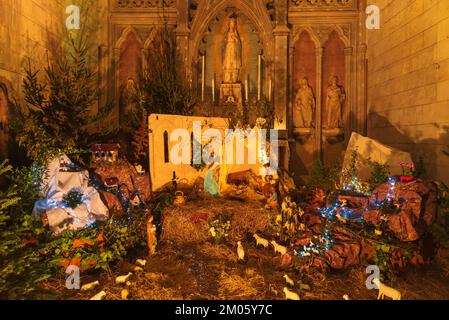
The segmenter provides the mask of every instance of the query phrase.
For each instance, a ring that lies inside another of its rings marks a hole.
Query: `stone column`
[[[100,91],[97,113],[103,107],[107,104],[107,91],[108,83],[107,85],[108,73],[108,67],[107,55],[108,47],[104,45],[99,46],[98,77],[98,83]]]
[[[359,57],[358,66],[359,70],[358,75],[358,103],[356,124],[355,129],[364,135],[367,135],[367,114],[368,112],[367,107],[367,61],[366,57],[367,51],[367,44],[362,44],[359,48]]]
[[[344,48],[346,77],[344,86],[345,86],[346,99],[343,107],[344,109],[343,117],[344,125],[345,140],[345,144],[347,144],[350,138],[352,128],[352,117],[354,117],[353,113],[354,111],[352,107],[352,94],[353,90],[352,85],[352,60],[353,48],[351,47]]]
[[[120,125],[120,52],[120,48],[114,48],[113,51],[113,62],[114,82],[113,100],[116,105],[114,115],[113,114],[115,124],[118,126]]]
[[[177,0],[177,27],[175,31],[177,47],[180,55],[181,55],[183,64],[185,69],[185,73],[186,77],[189,74],[188,69],[188,63],[189,43],[190,31],[188,23],[189,21],[189,0]]]
[[[275,47],[274,68],[274,104],[276,120],[275,121],[275,129],[287,130],[287,114],[288,92],[288,56],[289,48],[288,44],[290,32],[287,24],[288,4],[287,0],[277,0],[275,4],[276,12],[276,26],[274,30]]]
[[[316,50],[316,101],[315,132],[315,149],[314,156],[315,160],[322,160],[322,144],[323,140],[322,131],[322,111],[323,107],[322,98],[322,92],[323,88],[322,84],[323,76],[322,72],[323,58],[323,48],[319,46]]]
[[[274,88],[272,96],[274,99],[274,109],[275,114],[274,129],[279,130],[278,135],[279,157],[279,163],[284,169],[288,171],[289,167],[290,152],[288,136],[287,120],[288,98],[289,94],[288,85],[289,48],[289,42],[290,30],[288,26],[288,0],[275,0],[276,19],[276,25],[273,32],[275,44],[274,61]]]

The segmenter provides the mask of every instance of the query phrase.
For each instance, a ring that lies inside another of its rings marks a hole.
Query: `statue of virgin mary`
[[[224,83],[237,83],[240,69],[242,65],[242,61],[241,57],[242,47],[240,37],[237,30],[236,22],[236,18],[231,17],[226,34],[224,39],[223,56],[223,79]]]

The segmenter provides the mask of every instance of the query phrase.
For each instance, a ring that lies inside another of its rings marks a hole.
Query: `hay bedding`
[[[220,198],[210,198],[190,201],[183,205],[179,206],[175,205],[168,208],[164,211],[162,221],[162,228],[161,241],[172,241],[179,244],[188,243],[203,242],[211,238],[209,230],[209,221],[220,215],[226,215],[230,217],[231,225],[228,240],[233,241],[241,240],[255,232],[270,233],[270,225],[272,213],[265,210],[263,204],[257,201]]]

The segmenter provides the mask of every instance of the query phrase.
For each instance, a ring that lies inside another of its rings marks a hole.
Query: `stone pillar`
[[[323,48],[319,46],[316,50],[316,104],[315,135],[315,148],[314,157],[316,161],[318,159],[322,160],[322,145],[323,141],[322,130],[322,112],[323,108],[322,97],[322,83],[323,77],[322,73],[323,57]]]
[[[103,107],[107,104],[107,90],[108,86],[107,82],[108,76],[108,66],[107,55],[108,47],[102,44],[99,48],[98,74],[98,83],[100,91],[98,104],[98,108],[97,113]]]
[[[288,77],[289,55],[289,42],[290,30],[288,26],[288,0],[275,0],[276,19],[276,25],[273,32],[275,44],[274,65],[274,90],[272,94],[274,98],[274,106],[275,112],[274,129],[279,130],[278,134],[279,158],[279,165],[288,171],[289,169],[290,152],[288,136],[287,120],[288,98]]]
[[[366,136],[367,134],[367,112],[368,114],[367,105],[367,61],[366,57],[367,51],[367,44],[362,44],[359,48],[359,57],[358,66],[359,70],[358,75],[359,75],[357,83],[358,83],[358,103],[356,124],[355,128],[360,133]]]
[[[352,126],[352,118],[354,117],[353,112],[354,114],[352,99],[353,101],[353,97],[352,74],[353,74],[352,69],[352,61],[353,47],[347,47],[344,49],[345,61],[345,71],[346,77],[344,86],[345,86],[346,99],[343,107],[344,109],[343,117],[344,125],[345,143],[346,145],[349,141],[352,129],[354,129]]]
[[[113,61],[114,83],[113,100],[116,105],[115,112],[113,120],[118,127],[120,124],[120,55],[121,51],[120,48],[114,48],[113,51]]]
[[[190,31],[188,23],[189,21],[189,0],[177,0],[177,27],[175,31],[176,36],[176,40],[178,51],[182,58],[182,60],[185,70],[185,75],[188,76],[188,63],[189,43]]]
[[[276,12],[276,26],[274,29],[275,49],[274,62],[274,93],[275,123],[275,129],[287,130],[287,114],[288,92],[288,56],[289,48],[288,44],[290,32],[287,22],[288,6],[287,0],[277,0],[275,4]]]

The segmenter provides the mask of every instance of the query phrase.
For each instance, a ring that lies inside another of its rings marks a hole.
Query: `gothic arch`
[[[335,26],[330,27],[325,37],[323,37],[322,41],[322,45],[323,45],[329,40],[329,36],[334,32],[338,35],[340,39],[343,43],[345,47],[346,48],[351,47],[351,43],[350,39],[346,36],[345,32],[342,27],[338,25],[333,25]]]
[[[210,24],[223,12],[228,8],[232,8],[242,12],[257,30],[256,30],[261,36],[264,52],[267,57],[271,57],[273,53],[270,45],[270,41],[273,38],[272,33],[273,29],[271,21],[268,16],[266,9],[260,1],[241,0],[237,2],[229,0],[218,0],[216,4],[211,5],[209,2],[205,1],[200,2],[198,9],[198,11],[192,24],[191,33],[192,37],[191,39],[193,44],[190,51],[190,63],[197,56],[202,40],[208,29]]]
[[[291,46],[294,46],[299,39],[303,32],[307,32],[310,38],[313,42],[315,44],[315,48],[317,49],[323,46],[320,40],[312,28],[308,27],[301,27],[296,30],[295,31],[292,36]]]
[[[133,33],[135,36],[141,47],[143,47],[143,44],[141,39],[137,31],[131,26],[127,26],[122,32],[120,37],[119,38],[115,43],[114,48],[119,49],[120,49],[127,39],[130,33]]]
[[[157,31],[156,27],[153,27],[149,33],[145,41],[142,46],[143,49],[146,50],[150,47],[155,37]]]

